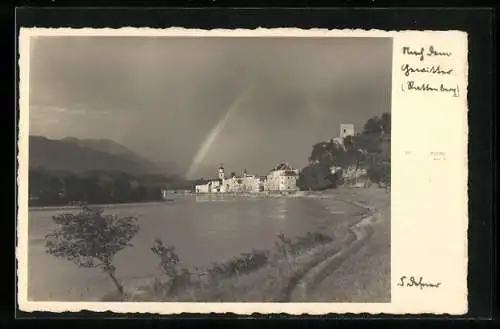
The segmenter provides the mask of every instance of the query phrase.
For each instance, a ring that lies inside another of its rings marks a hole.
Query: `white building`
[[[245,192],[249,192],[251,193],[258,192],[262,189],[260,189],[261,183],[260,177],[253,175],[249,175],[246,170],[244,170],[242,178],[242,184],[244,193]]]
[[[206,184],[200,185],[196,185],[195,188],[196,193],[251,193],[260,191],[260,180],[257,176],[247,174],[245,169],[242,176],[233,175],[229,178],[226,178],[224,168],[222,163],[218,170],[218,180],[211,180]]]
[[[330,169],[330,173],[333,175],[337,173],[338,172],[342,171],[342,167],[338,166],[332,166],[328,169]]]
[[[198,193],[210,193],[210,186],[207,182],[207,184],[200,185],[196,185],[195,188],[195,192]]]
[[[298,174],[298,170],[294,169],[285,162],[282,162],[279,164],[269,172],[266,178],[264,190],[269,191],[277,191],[290,192],[298,190],[297,183]]]
[[[298,190],[296,185],[298,174],[298,170],[292,168],[287,164],[283,162],[278,165],[270,171],[266,178],[253,175],[249,175],[245,169],[241,176],[232,175],[226,179],[223,164],[219,167],[217,180],[210,180],[205,184],[195,186],[195,192],[200,194],[209,193],[253,193],[267,191],[293,191]]]
[[[218,179],[216,180],[209,180],[206,184],[196,185],[195,188],[195,192],[198,193],[224,193],[225,191],[225,184],[224,169],[222,165],[221,165],[218,170]]]

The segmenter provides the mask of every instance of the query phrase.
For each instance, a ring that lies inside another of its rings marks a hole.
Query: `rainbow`
[[[213,144],[216,140],[218,136],[227,124],[232,115],[234,115],[240,107],[249,96],[253,88],[252,84],[242,90],[228,108],[225,114],[212,128],[206,136],[205,141],[201,145],[195,155],[187,172],[186,177],[188,179],[193,179],[201,163],[202,163]]]

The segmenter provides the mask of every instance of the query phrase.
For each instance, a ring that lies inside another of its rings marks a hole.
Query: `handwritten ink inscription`
[[[414,64],[406,63],[401,66],[401,70],[404,76],[410,79],[404,82],[401,86],[402,92],[415,92],[441,94],[447,94],[453,97],[459,97],[460,91],[458,84],[456,85],[449,85],[444,82],[438,83],[425,81],[425,76],[448,77],[454,75],[455,71],[453,67],[445,67],[441,65],[435,65],[429,64],[425,65],[421,64],[416,65]],[[419,62],[430,61],[437,58],[445,58],[453,56],[452,52],[438,49],[432,45],[427,48],[423,47],[416,49],[406,46],[401,48],[403,55],[415,58],[417,58]]]
[[[458,97],[459,95],[459,88],[457,84],[456,87],[452,87],[446,86],[442,83],[439,85],[432,85],[428,83],[422,83],[418,84],[413,80],[409,81],[407,81],[407,85],[406,89],[409,91],[413,91],[434,92],[440,92],[449,93],[454,97]]]
[[[451,75],[453,71],[453,69],[442,69],[440,65],[434,66],[436,65],[428,66],[415,67],[408,65],[410,64],[406,64],[402,65],[401,69],[404,73],[405,76],[410,76],[410,74],[415,73],[427,73],[434,74],[447,75]]]
[[[429,46],[427,51],[426,52],[424,47],[422,47],[418,50],[414,49],[409,48],[411,47],[404,47],[403,46],[402,51],[404,55],[410,55],[418,57],[420,61],[424,61],[425,57],[439,57],[444,56],[448,57],[453,56],[451,52],[442,51],[438,51],[432,44],[431,46]]]
[[[425,282],[422,276],[417,279],[416,277],[412,276],[409,277],[405,276],[401,276],[398,281],[397,286],[402,287],[413,287],[420,288],[421,291],[425,288],[438,288],[441,286],[441,282]]]

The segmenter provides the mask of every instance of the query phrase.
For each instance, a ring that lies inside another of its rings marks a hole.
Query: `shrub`
[[[326,235],[319,233],[314,233],[308,232],[305,236],[296,238],[295,240],[286,237],[282,234],[277,235],[278,240],[275,244],[278,254],[287,259],[291,256],[294,256],[304,251],[315,247],[319,245],[329,243],[334,239]]]
[[[78,214],[65,213],[53,217],[53,221],[58,225],[53,232],[46,235],[46,252],[58,258],[64,258],[73,262],[80,267],[89,268],[99,268],[109,276],[116,287],[119,294],[123,295],[123,287],[118,281],[115,276],[116,269],[113,263],[114,256],[120,251],[125,248],[133,245],[129,242],[135,237],[139,230],[136,217],[119,217],[116,215],[104,215],[102,208],[92,208],[84,205]]]
[[[209,267],[201,269],[195,268],[191,271],[179,266],[179,258],[173,246],[166,245],[159,239],[155,239],[155,245],[150,249],[160,257],[160,267],[167,280],[156,278],[152,287],[153,293],[161,299],[188,295],[193,294],[212,301],[222,297],[226,293],[230,293],[227,286],[220,286],[229,283],[224,279],[236,278],[256,271],[268,265],[277,269],[279,273],[272,277],[279,281],[283,279],[283,270],[290,275],[294,272],[293,264],[293,258],[304,251],[309,250],[319,245],[331,242],[332,238],[324,234],[308,232],[306,236],[293,239],[287,237],[283,234],[279,234],[275,243],[275,253],[255,249],[249,252],[243,253],[228,260],[220,263],[213,262]],[[271,260],[271,255],[278,258]]]
[[[268,253],[261,251],[257,250],[253,250],[252,252],[242,254],[222,263],[213,263],[211,268],[209,268],[207,272],[211,275],[217,277],[229,277],[234,275],[238,275],[247,274],[262,267],[267,264],[268,260]]]
[[[191,273],[187,269],[179,267],[179,259],[174,246],[165,245],[162,240],[157,238],[155,241],[155,245],[151,248],[152,252],[159,256],[160,260],[160,266],[162,273],[167,277],[167,281],[160,280],[156,283],[166,294],[170,294],[189,284],[191,280]]]

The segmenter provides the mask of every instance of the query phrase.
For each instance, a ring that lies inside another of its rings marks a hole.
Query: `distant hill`
[[[132,155],[136,156],[136,154],[132,151],[126,147],[118,143],[108,139],[80,139],[73,137],[67,137],[60,140],[60,141],[80,146],[85,147],[104,152],[112,154],[121,155]]]
[[[30,168],[42,167],[49,170],[56,170],[74,172],[97,171],[116,171],[139,175],[150,174],[166,174],[159,166],[135,153],[129,149],[122,145],[113,141],[104,139],[88,139],[66,138],[59,140],[54,140],[39,136],[30,136],[29,145],[29,160]]]
[[[80,139],[72,137],[68,137],[60,140],[62,142],[68,143],[82,147],[106,153],[123,157],[138,163],[142,166],[144,171],[150,173],[157,173],[161,172],[163,168],[149,160],[137,154],[128,148],[114,141],[107,139]]]

